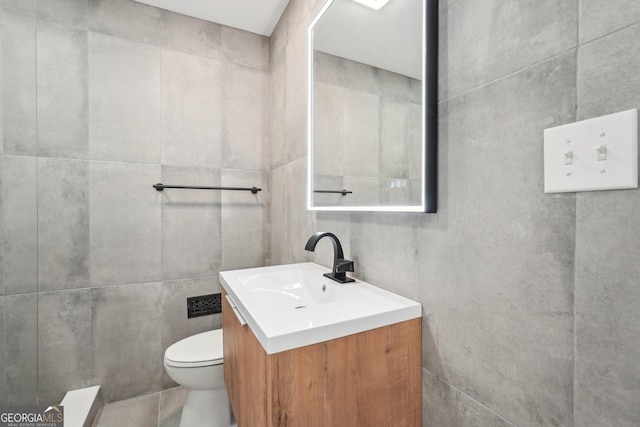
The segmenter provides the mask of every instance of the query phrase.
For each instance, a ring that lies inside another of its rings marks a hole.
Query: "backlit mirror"
[[[311,23],[308,33],[308,149],[309,157],[307,202],[309,210],[436,212],[436,114],[437,2],[433,0],[329,0]]]

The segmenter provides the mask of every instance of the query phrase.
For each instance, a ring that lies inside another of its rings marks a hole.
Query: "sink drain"
[[[294,309],[299,309],[307,307],[303,305],[302,305],[300,306],[294,307]]]

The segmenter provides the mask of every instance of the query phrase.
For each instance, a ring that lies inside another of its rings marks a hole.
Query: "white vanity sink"
[[[220,281],[231,299],[231,305],[247,323],[267,353],[271,354],[341,337],[412,319],[421,317],[421,304],[361,281],[341,284],[323,276],[329,269],[313,263],[300,263],[230,271],[220,273]]]

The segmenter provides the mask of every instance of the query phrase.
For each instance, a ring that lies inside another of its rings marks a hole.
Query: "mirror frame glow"
[[[308,27],[307,50],[308,70],[307,93],[308,97],[307,114],[307,151],[308,166],[307,187],[307,209],[311,211],[386,212],[418,212],[435,213],[437,205],[437,98],[438,0],[423,0],[424,7],[423,24],[423,71],[422,104],[423,110],[422,133],[422,156],[423,160],[422,177],[422,190],[421,205],[394,206],[390,205],[356,206],[314,206],[313,199],[313,102],[313,86],[314,77],[313,70],[314,60],[313,31],[315,26],[335,0],[328,0]]]

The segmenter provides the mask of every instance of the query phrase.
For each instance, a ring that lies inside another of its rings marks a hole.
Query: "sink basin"
[[[335,282],[323,276],[329,269],[313,263],[301,263],[221,272],[220,281],[239,313],[245,320],[267,353],[271,354],[321,342],[412,319],[421,317],[421,307],[419,303],[361,281],[345,284]]]
[[[271,310],[283,310],[298,309],[316,305],[340,301],[352,300],[358,296],[350,287],[343,287],[336,283],[318,278],[315,270],[298,266],[291,266],[293,268],[247,275],[239,276],[238,280],[260,304]]]

